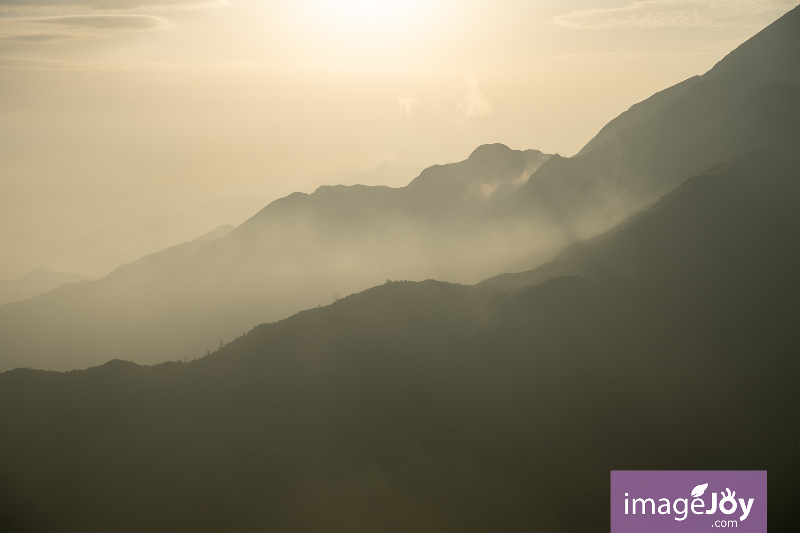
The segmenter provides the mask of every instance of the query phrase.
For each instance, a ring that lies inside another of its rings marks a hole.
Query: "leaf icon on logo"
[[[703,495],[708,486],[708,483],[700,485],[699,485],[694,488],[691,492],[691,496],[695,498],[697,498]]]

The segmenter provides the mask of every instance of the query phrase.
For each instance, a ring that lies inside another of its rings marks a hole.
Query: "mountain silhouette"
[[[50,291],[66,283],[75,283],[86,279],[86,277],[81,275],[61,272],[56,272],[48,269],[38,268],[24,275],[14,279],[0,281],[0,304],[11,303],[28,299]]]
[[[115,357],[146,363],[196,357],[262,322],[273,321],[374,285],[386,279],[423,279],[432,277],[476,282],[529,252],[527,234],[503,232],[503,239],[481,217],[500,198],[507,198],[548,156],[536,150],[517,151],[498,144],[479,147],[466,161],[428,168],[406,187],[396,189],[383,186],[321,186],[313,194],[296,193],[273,202],[227,235],[210,241],[201,239],[175,246],[120,267],[101,280],[59,290],[0,309],[0,328],[4,341],[1,363],[3,369],[25,366],[65,370],[98,364]]]
[[[68,242],[54,244],[51,250],[40,258],[53,270],[78,273],[95,279],[105,276],[121,265],[134,261],[144,256],[187,241],[220,225],[238,225],[263,207],[266,198],[256,195],[243,195],[218,197],[200,206],[166,217],[145,216],[119,220],[107,226],[94,229]]]
[[[209,241],[217,239],[223,237],[228,234],[235,229],[233,225],[227,224],[223,225],[220,225],[208,232],[192,240],[195,241]]]
[[[0,306],[0,334],[4,340],[0,368],[30,367],[65,370],[83,368],[116,358],[146,363],[197,357],[261,323],[282,319],[300,310],[323,305],[390,279],[418,280],[432,278],[469,285],[508,269],[530,268],[550,258],[549,252],[607,231],[682,183],[685,179],[719,163],[764,147],[794,159],[800,142],[797,120],[800,10],[798,6],[734,50],[706,73],[653,96],[611,123],[594,144],[574,157],[549,156],[536,150],[517,151],[500,144],[479,146],[465,161],[427,168],[405,187],[323,186],[311,194],[295,193],[271,203],[227,235],[214,241],[185,243],[122,266],[101,280],[59,289],[26,301]]]
[[[365,171],[347,170],[339,174],[330,180],[332,184],[351,185],[383,186],[396,187],[404,187],[414,178],[419,175],[421,169],[414,166],[396,162],[389,161],[385,161],[376,166]]]
[[[0,374],[3,530],[285,530],[596,531],[608,527],[608,470],[733,469],[769,470],[769,528],[787,532],[798,529],[798,392],[800,228],[800,173],[797,160],[764,147],[706,170],[612,230],[562,252],[555,260],[530,272],[502,275],[472,287],[435,281],[392,281],[274,323],[263,324],[198,361],[147,366],[116,360],[87,370],[64,373],[20,368]]]
[[[621,130],[649,122],[662,109],[667,105],[684,96],[701,77],[694,76],[684,81],[656,93],[645,100],[634,105],[604,126],[598,134],[593,138],[579,151],[577,155],[589,152],[613,136]]]
[[[576,240],[587,238],[612,226],[676,186],[687,177],[724,160],[764,146],[780,150],[796,150],[798,140],[796,115],[791,110],[797,107],[797,88],[800,84],[800,5],[789,12],[731,52],[704,75],[688,80],[632,108],[626,113],[636,117],[653,116],[649,121],[624,127],[639,120],[619,118],[609,124],[609,131],[600,134],[575,157],[566,158],[556,155],[543,164],[503,207],[504,213],[523,214],[561,226],[565,234]],[[767,95],[776,93],[787,112],[770,110]],[[780,122],[777,135],[765,122],[773,118]],[[760,107],[766,114],[754,113],[754,107]],[[724,129],[733,127],[739,134]],[[647,109],[639,113],[637,106]]]

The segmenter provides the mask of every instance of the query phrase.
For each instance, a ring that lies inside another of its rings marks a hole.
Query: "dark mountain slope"
[[[667,105],[684,96],[700,78],[700,76],[694,76],[656,93],[645,100],[634,105],[604,126],[597,135],[588,142],[576,155],[580,155],[589,152],[613,136],[621,130],[649,122],[657,113]]]
[[[513,196],[504,210],[515,214],[524,213],[538,219],[550,220],[562,225],[567,234],[584,238],[606,229],[629,214],[673,188],[687,177],[723,160],[763,146],[781,149],[787,142],[756,124],[751,135],[727,138],[720,130],[733,115],[756,120],[740,109],[765,83],[777,80],[796,86],[800,85],[800,31],[800,7],[797,7],[729,54],[720,63],[694,83],[686,94],[663,107],[649,122],[621,129],[591,150],[569,159],[554,157],[541,166]],[[698,153],[698,147],[713,141],[730,140],[732,146],[718,147],[714,153]]]
[[[663,108],[686,95],[689,90],[699,81],[726,75],[739,75],[744,72],[749,72],[761,70],[772,71],[763,79],[781,79],[788,81],[796,80],[798,73],[794,72],[794,78],[790,69],[780,68],[771,63],[777,58],[785,58],[788,51],[797,50],[798,42],[797,33],[798,21],[795,14],[787,17],[783,17],[739,47],[716,64],[712,69],[702,76],[694,76],[662,91],[635,105],[607,124],[590,142],[585,145],[577,155],[581,155],[592,150],[621,130],[646,123],[655,117]]]
[[[771,268],[780,268],[790,272],[794,266],[797,230],[790,225],[797,201],[798,161],[765,148],[715,166],[698,176],[689,179],[678,188],[663,197],[650,208],[607,232],[584,242],[572,245],[549,263],[530,271],[496,276],[485,281],[481,285],[508,288],[518,288],[540,283],[555,276],[579,275],[607,287],[647,283],[656,275],[663,281],[666,277],[683,278],[683,271],[705,271],[712,265],[726,264],[725,272],[757,263],[766,269],[767,253],[774,264]],[[712,248],[720,254],[713,263],[708,263],[708,256]],[[750,256],[739,253],[739,248],[759,253]],[[769,279],[750,281],[770,283]]]
[[[797,163],[764,149],[698,176],[619,228],[568,252],[539,272],[536,285],[507,291],[490,284],[468,287],[431,281],[388,283],[276,323],[261,326],[200,361],[144,367],[118,361],[87,370],[62,373],[19,369],[0,374],[1,527],[5,530],[318,530],[599,531],[608,527],[608,471],[612,469],[767,469],[769,477],[771,531],[798,530],[798,365],[800,237]],[[559,276],[569,264],[587,277]],[[505,285],[519,287],[523,275],[510,275]]]
[[[769,147],[788,157],[797,157],[800,140],[800,87],[780,80],[773,80],[764,83],[749,96],[738,110],[721,124],[707,139],[696,148],[693,160],[711,163],[730,159],[745,153],[754,147]]]
[[[584,413],[586,401],[569,390],[555,391],[550,383],[567,379],[591,385],[590,367],[580,371],[578,358],[598,329],[583,326],[599,304],[597,295],[582,280],[567,280],[532,290],[531,294],[499,298],[494,292],[433,282],[385,285],[256,330],[200,362],[143,367],[115,361],[101,367],[64,374],[18,370],[2,374],[2,446],[2,529],[116,530],[121,523],[131,530],[257,530],[516,529],[532,522],[553,529],[569,514],[567,504],[552,496],[553,488],[572,483],[558,478],[566,473],[537,468],[537,477],[552,487],[532,487],[528,478],[538,454],[564,453],[576,461],[568,477],[577,478],[584,463],[575,450],[564,452],[558,436],[582,419],[588,425],[578,433],[590,439],[593,409]],[[531,410],[541,400],[579,416],[567,422],[547,410]],[[536,357],[523,354],[526,343],[519,332],[541,347],[544,367],[536,371]],[[56,433],[61,443],[56,449],[47,444]],[[508,352],[501,348],[504,336],[511,338]],[[574,329],[587,331],[586,335],[565,335]],[[539,502],[519,504],[536,494]],[[45,445],[30,447],[31,438]],[[497,357],[485,357],[497,347]],[[539,429],[554,434],[537,436]]]
[[[800,43],[800,36],[797,31],[800,18],[797,7],[748,40],[737,48],[734,53],[730,54],[718,62],[703,78],[711,78],[736,73],[756,70],[768,65],[777,57],[783,56],[786,52],[797,48]],[[795,71],[794,76],[800,75]]]

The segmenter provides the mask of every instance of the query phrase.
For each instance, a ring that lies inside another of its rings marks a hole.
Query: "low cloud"
[[[168,27],[169,23],[164,18],[147,15],[137,15],[121,14],[117,15],[105,14],[94,14],[92,15],[81,15],[25,19],[32,23],[58,25],[70,28],[87,28],[111,30],[154,30]]]
[[[82,40],[101,39],[109,37],[115,33],[121,32],[162,30],[170,26],[169,22],[163,18],[149,15],[119,14],[89,14],[78,15],[16,19],[4,19],[2,41],[25,43],[54,43],[73,40]],[[54,26],[58,27],[58,31],[52,31]]]
[[[1,40],[5,41],[27,43],[52,43],[72,40],[76,40],[76,36],[74,34],[66,33],[32,33],[28,34],[24,34],[3,36]]]
[[[398,102],[400,106],[400,111],[401,115],[406,116],[410,115],[411,108],[417,104],[417,102],[415,99],[411,98],[398,97]]]
[[[476,78],[466,77],[465,80],[468,88],[466,93],[459,103],[457,107],[466,117],[481,116],[487,115],[491,113],[492,103],[483,94],[480,89]]]
[[[173,10],[194,9],[219,6],[227,4],[227,0],[0,0],[0,12],[29,12],[87,10],[105,12],[131,11],[144,9],[151,10]]]
[[[551,18],[546,22],[573,29],[607,29],[631,27],[636,28],[680,27],[748,27],[754,24],[752,17],[761,13],[784,11],[792,7],[793,3],[781,0],[641,0],[620,7],[583,9]]]

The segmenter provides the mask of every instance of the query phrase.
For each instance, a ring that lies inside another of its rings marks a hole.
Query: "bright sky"
[[[348,167],[367,169],[387,159],[423,167],[463,159],[480,143],[502,142],[516,149],[532,148],[572,156],[611,118],[653,93],[708,69],[726,53],[796,5],[796,0],[593,0],[482,1],[384,0],[249,1],[245,0],[0,0],[0,278],[21,275],[31,262],[9,260],[24,256],[30,248],[68,239],[123,218],[168,214],[197,206],[216,197],[256,192],[272,200],[296,190],[309,192]]]

